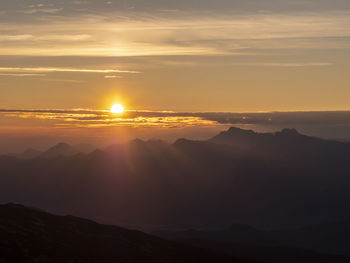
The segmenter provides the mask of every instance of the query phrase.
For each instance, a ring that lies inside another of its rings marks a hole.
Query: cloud
[[[0,41],[20,41],[29,40],[34,38],[34,36],[29,34],[23,34],[19,35],[0,35]]]
[[[231,125],[239,124],[262,125],[272,126],[295,125],[350,125],[350,111],[301,111],[299,112],[277,112],[255,113],[203,113],[203,117],[209,120],[224,124],[233,124]]]
[[[72,1],[72,4],[77,5],[81,5],[86,4],[89,2],[87,1]]]
[[[282,62],[274,63],[267,63],[261,62],[263,63],[237,63],[232,65],[252,66],[274,67],[318,67],[331,66],[332,64],[333,63],[323,62],[317,62],[299,63],[280,63]]]
[[[44,13],[49,14],[54,14],[58,13],[64,9],[62,8],[42,8],[43,6],[38,5],[39,8],[35,8],[22,10],[18,10],[17,12],[27,14],[29,14]]]
[[[83,4],[92,11],[90,12],[126,10],[132,7],[141,12],[148,12],[153,14],[158,10],[192,10],[219,12],[235,11],[240,13],[245,12],[291,12],[308,10],[324,10],[328,11],[333,10],[345,10],[350,8],[350,3],[346,0],[332,0],[332,3],[328,0],[277,0],[233,0],[218,0],[214,1],[210,0],[201,0],[199,3],[198,0],[158,1],[160,0],[128,0],[130,1],[122,0],[105,1],[97,0],[64,0],[66,1],[49,0],[41,1],[41,4],[30,4],[28,7],[28,2],[32,3],[35,1],[21,0],[12,1],[8,0],[6,1],[2,1],[0,5],[3,9],[19,9],[24,7],[29,8],[41,8],[58,5],[65,7],[66,12],[73,11],[67,9],[72,6],[78,6]],[[107,5],[103,5],[107,3],[113,3]]]
[[[56,35],[49,35],[33,37],[32,40],[41,41],[84,41],[88,40],[92,38],[92,36],[87,34],[60,34]]]
[[[49,121],[54,123],[56,127],[83,127],[87,128],[92,127],[157,127],[163,128],[186,127],[209,126],[216,125],[213,121],[203,119],[202,117],[191,116],[191,114],[179,114],[168,112],[133,111],[127,111],[122,114],[114,114],[108,111],[86,110],[82,109],[72,110],[23,110],[1,109],[0,113],[3,117],[25,119],[36,119]]]
[[[121,76],[111,75],[108,75],[104,76],[104,78],[109,79],[117,79],[115,78],[119,79],[123,77]]]
[[[88,110],[84,109],[68,110],[31,110],[9,109],[0,109],[0,115],[6,117],[30,119],[38,119],[50,121],[54,121],[56,125],[60,126],[71,127],[77,126],[82,127],[108,127],[112,126],[135,127],[183,127],[204,126],[208,127],[222,125],[256,125],[268,127],[281,126],[286,126],[290,127],[304,125],[338,126],[350,125],[350,111],[285,112],[248,113],[202,112],[182,112],[160,111],[141,111],[129,110],[122,114],[115,114],[102,110]]]
[[[42,80],[47,81],[58,82],[73,83],[85,83],[88,81],[80,80],[71,79],[57,78],[42,78]]]
[[[125,11],[112,11],[94,15],[90,14],[67,15],[60,17],[46,17],[39,21],[22,23],[17,21],[12,23],[0,24],[0,32],[16,31],[16,34],[4,34],[4,39],[16,39],[16,46],[12,43],[5,44],[0,47],[0,55],[26,55],[49,56],[55,55],[96,56],[147,56],[186,55],[224,55],[241,54],[250,49],[260,50],[316,48],[347,48],[350,35],[350,18],[349,11],[297,13],[270,13],[266,14],[214,13],[208,17],[207,13],[184,11],[153,14],[142,12],[129,12]],[[41,42],[33,46],[33,41]],[[32,32],[30,37],[27,32]]]
[[[17,77],[27,77],[40,76],[38,77],[46,76],[46,74],[27,74],[23,73],[25,74],[13,73],[0,73],[0,76],[4,76]]]
[[[111,73],[122,73],[137,74],[141,72],[129,70],[107,69],[90,69],[74,68],[70,68],[40,67],[0,67],[0,72],[38,72],[42,73],[63,72],[84,73],[104,73],[102,74]]]
[[[3,42],[23,42],[27,43],[38,42],[52,42],[52,41],[65,43],[70,42],[81,42],[86,41],[93,38],[91,37],[93,36],[86,34],[62,34],[38,36],[33,35],[29,34],[21,34],[19,35],[0,35],[0,41]]]

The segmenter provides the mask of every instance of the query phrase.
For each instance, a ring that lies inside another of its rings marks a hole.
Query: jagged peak
[[[236,127],[230,127],[226,133],[235,134],[240,133],[240,134],[244,133],[249,134],[256,134],[253,130],[249,130],[243,129]]]
[[[60,156],[76,154],[80,152],[74,148],[70,145],[66,143],[62,142],[60,143],[59,143],[50,148],[41,154],[40,157],[47,158],[52,158]]]
[[[59,149],[64,148],[70,148],[72,147],[68,144],[64,142],[59,142],[61,143],[58,143],[52,147],[50,148],[52,149],[54,149],[61,148]]]
[[[302,135],[294,128],[285,128],[283,129],[279,132],[274,133],[277,135],[291,136]]]
[[[190,142],[191,141],[185,138],[179,138],[181,139],[177,139],[174,143],[174,145],[179,145]]]
[[[146,141],[143,140],[138,138],[136,138],[132,140],[127,143],[129,146],[141,146],[146,144]]]
[[[91,157],[95,157],[104,156],[105,154],[105,152],[99,149],[95,149],[95,150],[87,154],[87,156]]]
[[[237,137],[237,139],[242,138],[248,138],[252,136],[258,135],[258,133],[257,133],[252,130],[246,130],[236,127],[230,127],[227,131],[223,131],[209,140],[210,141],[225,140],[235,138]]]
[[[232,136],[239,135],[237,136],[244,135],[276,135],[291,136],[302,135],[294,128],[285,128],[280,131],[273,133],[259,133],[252,130],[247,130],[236,127],[230,127],[227,131],[223,131],[213,138],[220,137],[220,135],[228,135]]]
[[[141,139],[137,138],[134,139],[129,142],[132,143],[145,143],[145,141]]]

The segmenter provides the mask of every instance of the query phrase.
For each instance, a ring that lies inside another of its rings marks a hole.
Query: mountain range
[[[330,238],[317,238],[323,244],[308,243],[308,239],[297,231],[282,232],[289,229],[312,229],[318,226],[339,225],[338,232],[343,232],[338,244],[350,237],[346,228],[350,219],[350,143],[322,139],[301,134],[294,129],[287,129],[274,133],[258,133],[233,127],[206,141],[199,141],[180,139],[172,144],[157,140],[143,141],[138,139],[123,145],[113,145],[104,149],[82,151],[72,146],[62,143],[36,155],[29,152],[27,159],[14,156],[0,156],[0,203],[14,202],[43,209],[58,214],[70,214],[95,220],[102,223],[113,224],[141,229],[149,231],[187,229],[193,228],[204,229],[222,228],[232,224],[247,225],[265,231],[281,231],[285,244],[289,246],[300,245],[299,240],[305,240],[303,247],[317,250],[321,248],[331,253],[349,254],[348,246],[343,242],[343,247],[332,244],[334,237],[323,228],[314,232],[321,233]]]
[[[72,156],[81,153],[89,153],[95,150],[94,146],[93,146],[89,144],[80,144],[72,146],[66,143],[61,142],[55,145],[44,151],[36,150],[38,149],[29,148],[24,151],[24,152],[17,154],[9,154],[9,156],[15,157],[21,159],[25,159],[44,158],[48,159],[63,156]]]

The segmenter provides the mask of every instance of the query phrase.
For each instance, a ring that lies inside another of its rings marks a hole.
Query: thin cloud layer
[[[277,1],[273,0],[234,0],[216,0],[215,2],[210,0],[188,0],[168,1],[150,0],[146,1],[142,0],[124,0],[102,1],[95,0],[79,1],[66,0],[60,1],[48,0],[41,3],[34,3],[31,1],[21,0],[17,1],[9,0],[3,0],[0,7],[9,12],[25,13],[29,15],[35,13],[50,13],[63,15],[80,13],[89,10],[90,13],[94,14],[107,11],[139,12],[160,13],[176,13],[184,10],[217,11],[256,12],[290,12],[304,10],[319,10],[350,9],[350,3],[346,0],[334,0],[331,2],[327,0],[296,0],[292,1],[286,0],[281,0]]]
[[[43,67],[39,67],[35,68],[35,67],[31,68],[27,67],[28,68],[14,67],[0,67],[0,72],[38,72],[42,73],[59,72],[64,72],[85,73],[126,73],[137,74],[141,72],[135,71],[126,70],[110,69],[91,69],[71,68],[59,68]]]
[[[350,111],[330,111],[308,112],[277,112],[255,113],[242,113],[198,112],[180,112],[158,111],[127,111],[122,114],[113,114],[108,111],[79,109],[73,110],[29,110],[1,109],[0,114],[3,118],[37,119],[51,121],[55,126],[78,127],[108,127],[112,126],[133,127],[177,127],[200,126],[233,125],[249,125],[272,126],[286,126],[290,127],[304,125],[321,125],[325,126],[336,125],[350,125]]]
[[[200,56],[217,55],[243,54],[250,49],[287,49],[316,48],[327,48],[332,47],[345,48],[344,43],[350,36],[350,11],[343,10],[331,12],[248,14],[234,13],[230,14],[216,13],[209,16],[205,13],[195,12],[182,12],[174,16],[151,15],[150,13],[140,13],[132,15],[109,12],[101,15],[90,15],[86,14],[75,16],[49,17],[45,18],[45,23],[30,23],[10,22],[0,23],[0,40],[2,44],[0,48],[0,55],[50,56],[54,55],[67,56],[155,56],[178,55],[196,55]]]

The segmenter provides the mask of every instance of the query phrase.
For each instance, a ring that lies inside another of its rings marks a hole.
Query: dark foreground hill
[[[85,219],[69,216],[56,216],[34,209],[30,209],[20,205],[9,204],[0,206],[0,262],[7,263],[58,262],[56,263],[69,262],[83,263],[94,262],[98,263],[111,262],[162,262],[166,263],[199,262],[218,263],[223,262],[248,262],[246,261],[236,260],[231,257],[208,252],[208,251],[168,241],[137,231],[128,230],[120,227],[103,225]]]
[[[192,230],[172,232],[170,231],[160,231],[153,233],[156,235],[166,239],[184,243],[203,248],[207,248],[244,258],[260,262],[273,263],[311,263],[315,262],[320,263],[346,263],[350,262],[350,256],[335,254],[346,254],[340,249],[349,248],[348,241],[344,238],[344,234],[341,234],[332,228],[328,230],[323,228],[319,229],[313,227],[314,230],[311,235],[309,228],[297,230],[288,230],[276,232],[261,231],[245,225],[234,225],[229,228],[215,231],[206,231]],[[329,245],[334,242],[333,246],[334,250],[330,252]],[[348,227],[338,226],[347,232]],[[325,230],[329,234],[325,235]],[[330,238],[327,243],[326,238]],[[323,246],[318,245],[323,244]]]
[[[327,253],[338,254],[350,255],[350,221],[345,221],[341,222],[335,222],[320,224],[294,229],[288,229],[270,232],[276,239],[280,240],[284,243],[289,245],[303,247],[320,251]]]

